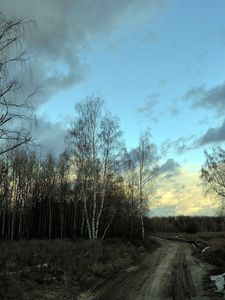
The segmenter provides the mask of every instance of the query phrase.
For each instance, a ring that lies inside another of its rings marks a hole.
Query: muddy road
[[[207,270],[207,266],[201,263],[191,255],[191,245],[185,243],[162,240],[160,241],[162,246],[153,253],[146,257],[140,266],[135,266],[128,269],[118,276],[102,286],[94,295],[84,295],[80,299],[112,300],[151,300],[172,299],[176,300],[195,299],[213,299],[204,290],[202,281]]]

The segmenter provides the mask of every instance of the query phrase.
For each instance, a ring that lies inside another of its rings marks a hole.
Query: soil
[[[93,291],[89,291],[80,295],[79,299],[84,300],[88,299],[103,300],[111,300],[109,299],[118,300],[155,300],[168,299],[175,300],[196,299],[203,300],[222,299],[223,295],[215,294],[212,289],[207,289],[205,284],[202,284],[207,277],[211,267],[192,255],[192,244],[160,239],[161,246],[153,253],[147,255],[140,265],[130,267],[112,278]]]

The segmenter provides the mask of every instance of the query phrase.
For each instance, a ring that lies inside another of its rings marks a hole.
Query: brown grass
[[[148,240],[145,246],[134,246],[131,242],[115,239],[104,241],[100,240],[94,241],[81,240],[74,242],[66,240],[41,240],[0,242],[0,300],[6,300],[15,299],[19,300],[34,299],[66,299],[75,299],[81,290],[89,288],[97,281],[102,278],[126,267],[140,260],[142,254],[147,248],[152,251],[159,245],[153,240]]]

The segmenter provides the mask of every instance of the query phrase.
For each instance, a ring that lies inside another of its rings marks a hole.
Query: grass
[[[75,299],[81,290],[90,288],[96,282],[112,273],[127,267],[141,259],[142,254],[148,249],[148,251],[154,251],[158,246],[154,240],[147,240],[145,246],[135,245],[128,241],[116,239],[106,240],[107,241],[99,240],[95,241],[79,240],[75,242],[64,240],[41,240],[19,241],[0,241],[0,300],[9,300],[14,299],[18,300],[37,299],[66,299]]]
[[[212,265],[213,267],[212,273],[215,274],[221,274],[225,272],[225,232],[213,232],[209,233],[201,233],[197,234],[197,238],[201,239],[201,240],[205,241],[210,248],[205,251],[201,256],[204,261]]]

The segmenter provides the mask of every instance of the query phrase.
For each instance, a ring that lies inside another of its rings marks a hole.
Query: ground
[[[204,263],[192,256],[192,248],[191,244],[176,241],[160,240],[161,246],[154,253],[147,256],[145,258],[140,265],[126,270],[126,271],[107,283],[95,293],[85,295],[85,292],[79,299],[97,299],[101,300],[105,299],[122,300],[128,299],[133,300],[151,300],[172,299],[176,300],[195,299],[209,300],[214,299],[221,299],[221,295],[217,295],[212,291],[205,290],[203,283],[203,280],[210,268],[208,264]]]
[[[172,299],[176,300],[195,299],[209,300],[223,299],[223,294],[216,294],[214,286],[209,279],[210,274],[222,274],[225,270],[224,234],[193,235],[159,235],[153,239],[149,239],[144,247],[138,241],[134,244],[128,241],[116,239],[104,241],[36,241],[24,241],[0,242],[0,300],[54,299],[59,300],[65,299],[96,300],[124,300],[128,299],[147,300]],[[202,249],[206,246],[210,247],[203,254]]]

